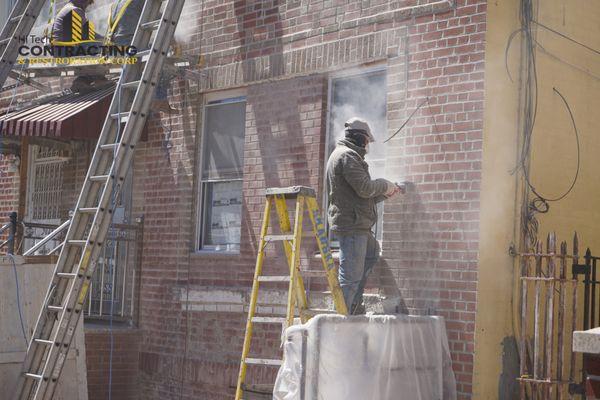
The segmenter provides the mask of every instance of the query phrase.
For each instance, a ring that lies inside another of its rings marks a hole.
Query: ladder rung
[[[128,82],[121,85],[122,88],[127,89],[137,88],[141,83],[141,80],[137,80],[137,81]]]
[[[77,277],[77,273],[70,273],[58,272],[56,275],[61,278],[69,279],[73,279]]]
[[[59,312],[63,310],[63,307],[61,306],[56,306],[48,305],[47,308],[50,311],[54,311]]]
[[[259,276],[258,279],[259,282],[289,282],[290,280],[290,276]]]
[[[115,143],[111,143],[113,144],[108,144],[100,145],[100,149],[103,150],[113,150],[119,145]]]
[[[288,234],[286,235],[265,235],[264,240],[268,242],[269,241],[293,241],[294,239],[294,235],[292,234]]]
[[[0,45],[8,44],[12,39],[12,37],[11,37],[4,39],[0,40]]]
[[[282,360],[272,359],[249,358],[248,358],[244,358],[246,359],[244,360],[246,364],[262,365],[271,366],[281,366],[282,364]]]
[[[108,180],[109,176],[110,175],[99,175],[97,176],[92,176],[89,178],[91,181],[98,182],[105,182]]]
[[[41,375],[30,373],[25,373],[24,375],[25,377],[41,381],[43,378],[43,376]]]
[[[21,15],[16,16],[10,19],[11,24],[12,23],[17,22],[21,20],[21,18],[25,16],[25,14],[21,14]]]
[[[285,317],[253,317],[252,320],[253,323],[279,323],[283,324],[287,321]]]
[[[111,114],[111,118],[120,120],[122,122],[126,122],[129,118],[131,113],[129,112],[123,112],[119,113]]]
[[[87,241],[88,240],[68,240],[67,243],[71,245],[84,246],[86,245]]]
[[[33,340],[37,343],[48,345],[53,345],[54,343],[54,342],[50,340],[39,339],[35,339]]]
[[[86,207],[84,208],[78,208],[79,212],[84,213],[94,213],[99,209],[96,207]]]
[[[163,19],[159,19],[154,21],[144,23],[140,25],[140,28],[143,29],[157,29],[159,26],[162,20]]]
[[[149,48],[148,50],[144,50],[140,51],[137,52],[136,57],[137,57],[142,61],[144,61],[143,58],[150,55],[151,51]]]

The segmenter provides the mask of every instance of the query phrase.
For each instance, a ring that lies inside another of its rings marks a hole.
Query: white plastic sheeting
[[[404,315],[382,315],[345,317],[338,315],[318,315],[305,324],[290,327],[285,331],[284,352],[284,362],[279,371],[274,388],[273,400],[456,400],[456,384],[451,362],[444,322],[441,317],[408,316]]]

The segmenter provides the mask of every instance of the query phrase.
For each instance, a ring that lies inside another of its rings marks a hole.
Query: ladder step
[[[163,19],[159,19],[154,21],[144,23],[140,25],[140,29],[150,29],[148,30],[158,29],[159,26],[162,20]]]
[[[141,80],[137,80],[137,81],[128,82],[121,85],[122,88],[127,89],[134,89],[138,87],[141,83]]]
[[[145,61],[144,58],[150,55],[151,51],[152,50],[148,49],[146,50],[138,51],[136,55],[136,57],[140,59],[141,61]]]
[[[22,14],[17,16],[16,16],[10,19],[10,21],[11,23],[18,22],[27,14]]]
[[[48,305],[47,308],[50,312],[51,311],[59,312],[63,310],[63,307],[61,306],[56,306]]]
[[[288,234],[286,235],[265,235],[264,240],[268,242],[269,241],[293,241],[294,239],[294,235],[292,234]]]
[[[68,240],[67,243],[71,245],[81,246],[85,246],[87,242],[87,240]]]
[[[12,37],[11,37],[4,39],[0,40],[0,45],[4,45],[9,43],[12,39]]]
[[[253,317],[252,320],[253,323],[280,323],[282,324],[287,322],[285,321],[287,321],[285,317]]]
[[[244,360],[246,364],[260,365],[271,366],[281,366],[282,364],[282,360],[272,359],[249,358],[248,358],[244,358],[246,359]]]
[[[113,144],[108,144],[100,145],[100,149],[103,150],[111,150],[111,151],[115,149],[118,145],[117,143],[111,143]]]
[[[77,273],[69,273],[59,272],[56,274],[59,278],[72,279],[73,279],[77,277],[78,276]]]
[[[27,378],[34,379],[40,381],[43,379],[43,376],[41,375],[30,373],[26,373],[23,375]]]
[[[127,121],[129,118],[131,113],[129,112],[123,112],[119,113],[111,114],[111,118],[113,119],[117,119],[122,122],[122,123]]]
[[[83,213],[94,214],[99,209],[96,207],[86,207],[84,208],[78,208],[79,212]]]
[[[291,276],[259,276],[258,279],[259,282],[289,282],[291,278],[289,277]]]
[[[105,182],[108,180],[109,176],[110,175],[100,175],[96,176],[91,176],[89,179],[94,182]]]
[[[54,343],[54,342],[50,340],[38,339],[34,339],[34,342],[47,345],[53,345]]]

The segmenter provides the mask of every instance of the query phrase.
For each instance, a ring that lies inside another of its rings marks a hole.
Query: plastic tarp
[[[286,330],[284,341],[284,360],[277,377],[273,394],[273,400],[456,400],[456,386],[443,317],[396,315],[374,315],[345,317],[340,315],[318,315],[305,324],[293,326]]]

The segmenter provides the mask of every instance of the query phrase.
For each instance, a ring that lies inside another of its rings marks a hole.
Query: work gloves
[[[394,196],[400,192],[400,187],[393,182],[386,180],[387,189],[384,195],[388,199]]]

